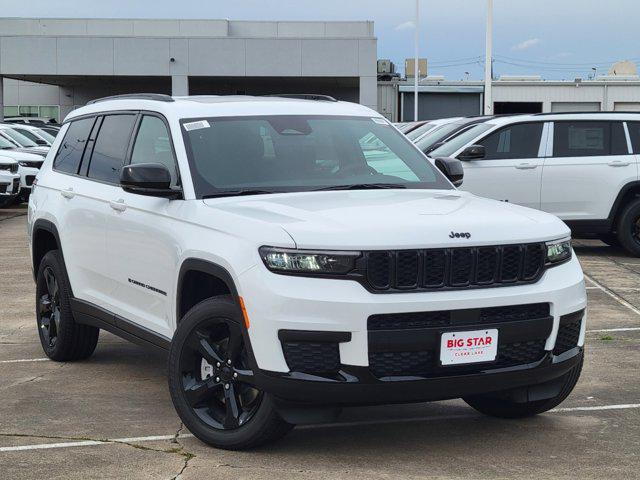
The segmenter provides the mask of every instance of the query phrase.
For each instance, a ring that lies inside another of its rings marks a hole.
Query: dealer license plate
[[[476,363],[494,361],[497,355],[498,337],[498,329],[487,329],[483,330],[452,332],[447,332],[442,334],[441,338],[440,361],[443,366]]]

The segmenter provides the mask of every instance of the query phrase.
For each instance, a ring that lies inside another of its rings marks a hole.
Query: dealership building
[[[377,76],[376,66],[377,44],[372,22],[289,22],[267,21],[100,19],[6,19],[0,19],[0,109],[7,116],[22,115],[51,117],[61,121],[71,110],[92,99],[121,93],[154,92],[176,95],[219,94],[261,95],[283,93],[322,93],[377,109]]]

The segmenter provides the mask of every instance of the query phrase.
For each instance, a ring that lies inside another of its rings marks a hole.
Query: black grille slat
[[[410,329],[425,328],[449,326],[451,324],[450,311],[435,311],[433,312],[417,312],[394,314],[380,314],[370,316],[368,320],[368,330],[389,330]]]
[[[373,251],[365,253],[363,267],[368,285],[373,291],[383,291],[432,290],[452,288],[466,288],[510,285],[520,283],[530,283],[536,281],[544,271],[545,251],[543,243],[532,244],[480,247],[469,247],[441,249],[384,251]]]
[[[396,271],[396,280],[395,287],[400,289],[405,288],[416,288],[418,285],[419,261],[419,256],[418,251],[399,251],[397,253],[395,265]]]
[[[427,288],[435,288],[444,286],[445,282],[446,268],[446,250],[426,250],[423,255],[424,260],[423,265],[423,286]]]

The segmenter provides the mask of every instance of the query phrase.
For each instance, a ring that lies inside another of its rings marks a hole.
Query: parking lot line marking
[[[0,361],[0,364],[15,363],[37,362],[45,361],[49,361],[51,359],[47,358],[36,358],[32,359],[24,359],[8,360],[4,360]]]
[[[619,405],[590,406],[584,407],[577,407],[557,408],[549,411],[549,413],[561,413],[565,412],[588,411],[595,411],[614,410],[633,409],[640,408],[640,404],[621,404]]]
[[[632,311],[640,316],[640,310],[608,288],[602,285],[598,282],[592,278],[585,274],[584,277],[591,281],[597,288],[606,294],[614,299],[619,303]]]
[[[617,332],[636,331],[640,331],[640,327],[629,327],[627,328],[617,328],[603,329],[587,330],[587,333],[596,333],[613,332]]]
[[[35,444],[14,446],[0,447],[0,453],[9,452],[62,448],[67,448],[88,446],[111,445],[122,443],[129,443],[170,440],[175,439],[176,435],[158,435],[154,436],[131,437],[115,439],[108,439],[101,441],[95,440],[91,440],[42,444]],[[401,418],[380,420],[345,422],[338,422],[325,424],[309,425],[298,427],[300,429],[308,429],[334,427],[342,427],[376,425],[395,423],[407,423],[431,421],[435,420],[443,421],[453,419],[476,418],[485,418],[478,414],[460,414],[456,415],[448,415],[423,417]],[[550,410],[548,413],[565,413],[585,411],[623,410],[640,408],[640,403],[635,404],[627,404],[558,408]],[[193,434],[181,434],[176,438],[193,438]]]
[[[174,435],[155,435],[157,436],[135,437],[114,439],[101,441],[97,440],[88,440],[68,442],[63,442],[43,444],[35,444],[14,446],[4,447],[0,447],[0,453],[5,452],[21,451],[47,449],[80,447],[87,446],[108,445],[120,443],[146,442],[153,441],[172,440],[177,437]],[[192,438],[193,434],[181,434],[176,438]]]

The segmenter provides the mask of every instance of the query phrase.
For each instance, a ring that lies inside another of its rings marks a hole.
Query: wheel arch
[[[206,299],[222,295],[230,295],[238,306],[239,305],[238,294],[233,277],[227,269],[213,262],[195,258],[189,258],[184,260],[180,268],[176,292],[176,328],[188,310],[196,304]]]
[[[612,230],[615,230],[619,216],[624,208],[633,198],[640,197],[640,181],[632,181],[623,186],[617,196],[611,208],[608,219]]]
[[[51,221],[42,219],[38,219],[34,223],[32,230],[32,236],[31,240],[32,250],[32,260],[34,281],[36,280],[38,269],[43,257],[51,250],[59,250],[64,262],[64,256],[59,234],[56,225]]]

